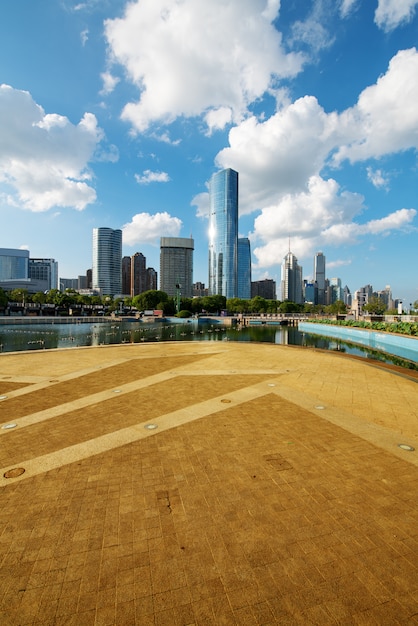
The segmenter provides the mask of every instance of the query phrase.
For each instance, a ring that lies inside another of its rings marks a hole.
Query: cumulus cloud
[[[36,212],[46,211],[54,207],[70,207],[81,211],[96,199],[96,193],[91,183],[92,175],[88,166],[103,137],[95,116],[87,112],[77,125],[72,124],[67,118],[57,114],[47,114],[32,98],[28,92],[15,89],[7,85],[0,85],[0,134],[2,138],[0,150],[0,185],[8,194],[10,204]]]
[[[101,74],[101,78],[103,82],[103,87],[101,91],[100,90],[100,94],[104,95],[108,95],[113,92],[120,79],[119,78],[114,76],[109,72],[105,72]]]
[[[379,0],[377,8],[375,12],[375,21],[376,25],[387,33],[402,24],[410,21],[414,15],[416,8],[418,4],[418,0]]]
[[[279,111],[267,120],[259,122],[255,117],[249,118],[231,130],[229,134],[229,146],[219,152],[216,158],[216,164],[221,168],[231,167],[239,172],[241,189],[240,210],[241,214],[249,213],[273,203],[281,196],[304,189],[309,178],[319,173],[330,151],[334,148],[336,140],[335,134],[338,127],[338,117],[336,113],[326,114],[313,96],[305,96]]]
[[[415,209],[401,209],[379,219],[366,221],[362,224],[355,220],[364,210],[364,198],[358,194],[342,191],[334,179],[324,180],[319,177],[312,177],[309,182],[307,191],[286,196],[276,205],[265,208],[256,219],[251,237],[254,242],[261,242],[254,250],[258,268],[263,268],[280,263],[290,243],[292,252],[301,257],[312,256],[316,250],[324,246],[336,247],[357,244],[361,237],[367,235],[384,235],[396,230],[400,230],[410,227],[417,213]]]
[[[135,174],[135,179],[137,183],[142,185],[147,184],[154,182],[170,182],[170,177],[166,172],[152,171],[148,169],[144,171],[142,175]]]
[[[340,125],[343,141],[335,156],[335,162],[340,163],[344,158],[354,162],[372,158],[378,158],[383,155],[418,147],[418,82],[416,78],[418,74],[418,54],[416,48],[400,51],[391,59],[387,72],[377,80],[376,84],[368,87],[360,94],[357,104],[343,113],[340,119]]]
[[[367,176],[369,180],[376,188],[380,188],[387,189],[389,188],[389,180],[387,176],[385,176],[382,170],[378,169],[375,170],[371,167],[367,167]]]
[[[152,215],[148,213],[141,213],[134,215],[130,223],[124,225],[122,230],[123,232],[123,243],[130,246],[137,244],[158,244],[161,236],[174,237],[179,236],[181,230],[182,222],[179,218],[173,217],[166,212],[158,213]]]
[[[126,104],[121,117],[131,123],[136,132],[142,132],[155,122],[165,125],[180,116],[189,117],[205,115],[213,129],[225,122],[227,108],[236,122],[246,113],[248,105],[260,97],[281,78],[296,75],[301,69],[304,59],[300,53],[286,53],[282,46],[281,36],[271,22],[277,17],[280,6],[279,0],[213,0],[183,0],[177,3],[170,0],[137,0],[127,4],[124,17],[105,21],[105,32],[112,61],[123,66],[129,79],[139,88],[139,101]],[[208,117],[211,110],[218,113]]]

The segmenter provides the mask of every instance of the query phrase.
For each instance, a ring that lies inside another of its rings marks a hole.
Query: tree
[[[347,313],[347,305],[341,300],[337,300],[333,303],[325,307],[325,312],[331,314],[343,314]]]
[[[138,295],[133,297],[132,304],[140,311],[157,309],[159,304],[164,303],[168,301],[168,296],[165,292],[157,290],[148,290]]]
[[[8,297],[5,291],[1,288],[0,289],[0,308],[4,308],[7,306],[8,302]]]
[[[371,314],[379,315],[383,315],[387,308],[386,304],[379,298],[375,296],[373,296],[366,305],[363,306],[363,310]]]
[[[32,295],[32,302],[34,303],[41,304],[45,304],[46,302],[46,294],[43,292],[36,292],[36,293]]]
[[[24,289],[14,289],[9,292],[9,301],[12,302],[23,303],[28,302],[29,299],[28,294],[28,290]]]

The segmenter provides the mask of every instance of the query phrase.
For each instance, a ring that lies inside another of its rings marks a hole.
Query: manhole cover
[[[21,475],[25,472],[25,469],[23,468],[14,468],[5,472],[4,475],[5,478],[13,478],[17,477]]]
[[[221,402],[224,403],[231,403],[231,400],[229,399],[222,399]]]
[[[158,428],[158,425],[154,424],[147,424],[143,427],[146,429],[153,430]]]
[[[399,447],[404,450],[409,451],[414,451],[415,449],[414,447],[407,444],[398,444],[398,448]]]
[[[315,405],[315,409],[319,410],[323,410],[325,407],[321,405],[317,405],[316,407]]]
[[[12,429],[16,427],[18,425],[14,423],[9,423],[11,424],[6,424],[1,426],[2,429]]]

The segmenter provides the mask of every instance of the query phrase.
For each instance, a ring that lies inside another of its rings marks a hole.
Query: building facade
[[[298,263],[296,256],[289,251],[287,255],[283,259],[281,271],[282,271],[282,279],[281,283],[282,291],[282,301],[290,301],[299,304],[303,304],[303,291],[302,272],[302,268]]]
[[[212,175],[209,188],[210,198],[209,233],[209,295],[223,295],[228,299],[238,296],[238,173],[229,168]]]
[[[58,289],[58,263],[53,259],[30,258],[28,267],[29,271],[29,277],[33,283],[37,284],[38,287],[37,291],[47,291],[53,289]]]
[[[167,237],[160,238],[160,290],[166,293],[170,296],[176,296],[180,290],[181,296],[191,298],[193,295],[193,260],[194,240],[191,238]]]
[[[238,265],[237,288],[237,294],[238,298],[247,300],[251,299],[251,250],[249,238],[238,238]]]
[[[276,299],[276,282],[272,279],[262,279],[264,280],[256,281],[251,283],[251,298],[259,296],[265,299],[274,300]]]
[[[122,232],[119,228],[115,230],[107,227],[93,228],[93,254],[92,277],[92,288],[99,291],[103,295],[108,295],[113,296],[122,292]]]
[[[0,248],[0,282],[6,281],[27,280],[29,277],[29,251],[27,250],[3,248]]]
[[[326,264],[326,258],[322,252],[318,252],[314,258],[314,281],[317,287],[317,302],[314,304],[326,304],[326,286],[325,282]]]

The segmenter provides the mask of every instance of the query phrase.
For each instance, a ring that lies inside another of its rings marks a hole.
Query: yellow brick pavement
[[[124,345],[0,355],[0,426],[0,511],[0,625],[125,625],[366,624],[418,624],[418,384],[415,378],[341,355],[283,346],[212,342],[202,343]],[[412,452],[399,447],[400,443],[417,449]]]

